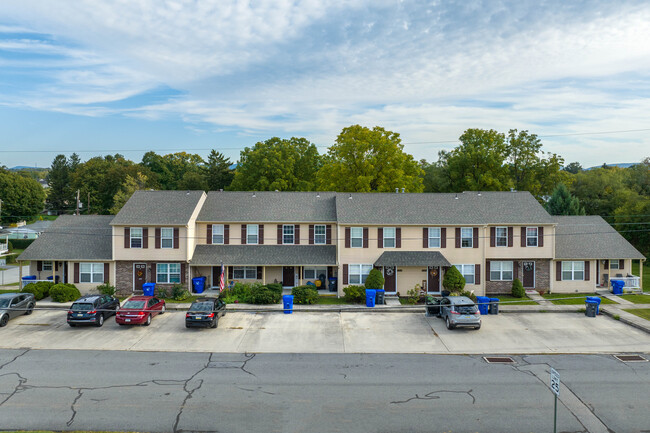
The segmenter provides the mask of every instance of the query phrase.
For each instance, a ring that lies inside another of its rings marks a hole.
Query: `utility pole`
[[[76,215],[79,216],[79,206],[80,194],[80,190],[77,190],[76,205]]]
[[[88,192],[87,195],[87,201],[86,210],[87,214],[90,214],[90,192]]]

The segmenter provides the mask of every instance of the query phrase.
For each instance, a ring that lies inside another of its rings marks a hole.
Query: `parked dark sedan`
[[[8,293],[4,294],[0,294],[0,327],[6,326],[9,320],[21,315],[27,315],[31,314],[35,306],[35,299],[33,294],[29,293]]]
[[[78,324],[91,324],[100,327],[104,324],[104,320],[114,314],[119,306],[119,300],[113,296],[107,295],[91,295],[79,298],[73,303],[67,315],[67,322],[72,328]]]
[[[152,296],[133,296],[122,305],[117,312],[116,317],[116,322],[120,325],[128,325],[143,324],[146,326],[150,325],[153,316],[164,313],[166,309],[165,301]]]
[[[195,327],[205,327],[216,328],[218,325],[218,321],[219,317],[225,315],[226,304],[221,299],[211,298],[199,298],[192,303],[186,315],[186,328]]]

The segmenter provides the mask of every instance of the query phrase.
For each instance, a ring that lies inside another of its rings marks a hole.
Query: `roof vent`
[[[480,191],[477,193],[477,197],[478,195],[479,197],[483,195],[482,194]]]
[[[256,192],[254,192],[252,196],[252,198],[256,198]]]
[[[404,193],[405,193],[405,189],[403,186],[401,192]]]
[[[456,200],[458,200],[458,194],[456,194],[455,197]]]
[[[319,198],[320,198],[320,194],[318,191],[316,197]]]
[[[395,193],[399,193],[399,188],[395,188]]]
[[[186,195],[190,195],[190,191],[188,190],[186,193]]]
[[[349,194],[349,200],[352,200],[352,194]]]
[[[513,188],[510,188],[510,192],[517,192],[517,190]]]
[[[223,189],[219,189],[219,192],[223,192]]]

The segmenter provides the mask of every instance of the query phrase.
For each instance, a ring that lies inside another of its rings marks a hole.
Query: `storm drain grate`
[[[483,357],[484,359],[487,363],[506,364],[511,363],[515,363],[514,359],[510,357]]]
[[[614,355],[614,357],[620,361],[625,362],[648,362],[648,359],[645,358],[639,355]]]

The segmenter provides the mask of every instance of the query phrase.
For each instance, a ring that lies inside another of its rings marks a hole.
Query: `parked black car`
[[[186,327],[189,328],[194,326],[216,328],[218,325],[218,321],[219,317],[225,315],[226,305],[222,300],[215,298],[199,298],[192,303],[186,315]]]
[[[0,327],[6,326],[9,320],[16,317],[24,314],[27,315],[31,314],[35,306],[35,299],[33,294],[29,293],[7,293],[5,294],[0,294]]]
[[[115,313],[119,306],[119,300],[113,296],[107,295],[91,295],[84,296],[76,300],[72,305],[67,315],[67,322],[72,328],[78,324],[91,324],[100,327],[103,325],[105,318],[109,317]]]

